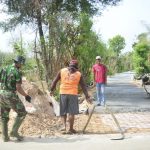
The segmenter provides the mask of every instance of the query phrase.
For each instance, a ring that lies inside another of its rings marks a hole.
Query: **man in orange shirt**
[[[64,125],[64,129],[66,132],[66,126],[67,114],[69,114],[69,123],[70,125],[68,133],[76,133],[75,129],[73,128],[74,124],[74,119],[76,114],[79,114],[78,95],[78,85],[80,84],[81,87],[86,98],[87,102],[91,103],[91,100],[87,90],[86,85],[83,78],[82,74],[78,71],[78,64],[77,60],[71,60],[68,68],[64,68],[60,70],[55,78],[52,83],[50,90],[50,95],[52,95],[58,81],[60,80],[60,115],[62,118]]]

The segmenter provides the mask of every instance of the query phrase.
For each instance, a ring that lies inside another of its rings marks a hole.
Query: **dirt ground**
[[[114,113],[125,133],[135,133],[150,132],[150,123],[148,118],[150,118],[150,112],[135,112],[133,111],[129,112],[129,104],[132,106],[136,106],[137,102],[132,103],[131,101],[137,99],[141,99],[141,92],[143,97],[145,93],[134,85],[136,83],[131,83],[130,80],[124,84],[117,79],[118,84],[117,86],[115,78],[110,78],[110,85],[107,86],[106,89],[107,90],[106,95],[108,99],[108,104]],[[50,106],[51,99],[49,99],[49,96],[45,93],[36,85],[27,81],[24,81],[23,86],[27,93],[32,96],[32,103],[36,110],[35,112],[27,115],[19,131],[22,135],[26,136],[47,137],[57,135],[62,135],[60,129],[62,125],[60,117],[56,117],[52,106]],[[96,107],[95,111],[87,128],[85,133],[92,134],[107,134],[120,133],[111,115],[107,112],[105,112],[105,108],[100,107]],[[78,114],[75,119],[75,128],[80,135],[87,121],[89,115],[82,114]],[[9,125],[9,131],[11,128],[14,120],[15,114],[13,111],[11,111]],[[95,92],[95,88],[89,88],[89,93],[93,96]],[[23,97],[20,97],[27,108],[31,104],[26,103]],[[118,88],[122,88],[122,90],[118,92]],[[122,95],[127,95],[122,98],[119,97]],[[115,112],[116,107],[120,110]],[[120,81],[124,81],[121,77]],[[146,104],[147,107],[147,100],[145,100]],[[140,123],[140,126],[135,125]],[[115,96],[117,91],[117,97]],[[123,106],[119,104],[125,104]],[[124,108],[127,110],[124,112]],[[146,123],[149,126],[145,126]],[[140,97],[138,96],[140,92]],[[124,78],[124,74],[122,77]],[[134,96],[137,95],[137,97]],[[127,101],[127,103],[124,102]],[[141,111],[141,106],[140,109]],[[68,128],[68,123],[67,126]],[[130,103],[129,102],[130,99]]]

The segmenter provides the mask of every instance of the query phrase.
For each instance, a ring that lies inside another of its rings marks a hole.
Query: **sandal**
[[[73,130],[69,130],[66,134],[76,134],[77,133],[76,130],[72,129]]]

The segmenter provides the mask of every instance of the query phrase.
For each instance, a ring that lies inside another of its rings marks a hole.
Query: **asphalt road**
[[[105,89],[105,95],[106,103],[113,111],[114,112],[139,112],[150,111],[150,97],[148,97],[143,87],[137,85],[133,79],[134,73],[132,72],[124,72],[126,73],[115,74],[117,75],[108,78],[108,83]],[[101,109],[97,108],[97,111],[101,111]]]

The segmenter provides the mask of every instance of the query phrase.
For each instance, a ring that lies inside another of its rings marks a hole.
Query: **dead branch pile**
[[[59,127],[61,124],[60,119],[57,117],[56,116],[54,108],[58,107],[58,102],[57,102],[45,92],[44,92],[40,89],[38,87],[35,83],[30,83],[29,81],[25,80],[23,80],[22,88],[32,97],[32,102],[30,103],[26,102],[24,97],[18,93],[18,95],[24,104],[28,114],[25,119],[20,130],[21,133],[26,136],[42,136],[53,135],[57,132]],[[10,117],[10,130],[13,123],[14,119],[14,118],[16,115],[16,113],[12,111],[11,110]]]

